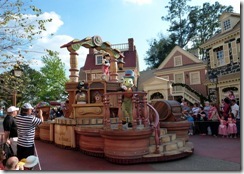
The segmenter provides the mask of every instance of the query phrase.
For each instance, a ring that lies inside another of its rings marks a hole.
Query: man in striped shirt
[[[34,108],[29,103],[25,103],[22,107],[21,110],[21,114],[16,117],[16,122],[18,135],[17,150],[17,156],[19,160],[26,158],[31,155],[34,155],[35,151],[34,143],[35,133],[35,128],[43,122],[42,110],[39,111],[39,118],[34,115],[32,115],[32,111]]]

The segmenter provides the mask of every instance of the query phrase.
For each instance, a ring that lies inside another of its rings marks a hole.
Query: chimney
[[[89,54],[94,54],[94,48],[89,48]]]
[[[134,42],[133,38],[129,38],[128,40],[129,46],[129,51],[134,51]]]

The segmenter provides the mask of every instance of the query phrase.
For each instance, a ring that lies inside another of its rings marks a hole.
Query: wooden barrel
[[[104,141],[100,134],[100,132],[101,128],[89,128],[77,126],[75,127],[75,131],[79,147],[80,150],[87,153],[88,154],[94,156],[103,156],[104,152]]]
[[[163,121],[183,121],[182,116],[182,108],[179,102],[178,102],[174,100],[169,100],[157,99],[152,101],[152,106],[156,109],[158,113],[160,118],[160,122]]]
[[[101,135],[104,139],[104,154],[107,159],[111,161],[122,160],[128,160],[139,159],[143,157],[143,155],[145,155],[149,153],[149,138],[152,134],[152,130],[148,129],[138,131],[130,130],[125,130],[127,131],[121,130],[102,130],[100,131]]]

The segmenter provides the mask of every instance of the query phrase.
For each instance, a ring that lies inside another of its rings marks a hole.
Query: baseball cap
[[[7,110],[7,112],[11,112],[18,111],[20,109],[14,106],[10,106]]]
[[[30,103],[26,103],[21,107],[24,109],[34,109]]]

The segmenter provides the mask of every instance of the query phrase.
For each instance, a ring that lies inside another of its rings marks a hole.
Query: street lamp
[[[12,71],[13,75],[16,77],[20,77],[22,74],[22,70],[19,65],[19,63],[18,61],[16,65],[15,65],[13,70]],[[17,90],[14,90],[13,93],[13,105],[16,106],[17,102]]]
[[[215,92],[216,96],[216,100],[217,110],[219,107],[219,98],[218,83],[218,76],[215,74],[210,74],[209,77],[210,82],[215,84],[215,88],[216,94]]]

